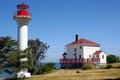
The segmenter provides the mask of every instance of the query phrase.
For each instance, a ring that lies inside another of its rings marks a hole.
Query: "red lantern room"
[[[17,6],[17,16],[30,16],[30,14],[28,10],[29,6],[23,3],[18,5]]]

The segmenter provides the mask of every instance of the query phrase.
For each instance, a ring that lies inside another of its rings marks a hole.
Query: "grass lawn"
[[[120,80],[120,68],[113,68],[111,69],[101,69],[87,70],[73,69],[75,70],[71,69],[73,70],[69,69],[67,70],[63,69],[57,70],[49,74],[41,75],[32,76],[31,78],[27,78],[26,80],[96,80],[94,79],[101,80],[114,80],[112,79],[116,80]],[[80,71],[80,73],[76,73],[76,71]]]
[[[88,70],[74,69],[64,69],[56,70],[51,73],[43,75],[35,75],[29,78],[24,79],[27,80],[120,80],[120,68],[116,68],[116,67],[120,67],[120,63],[113,63],[115,64],[111,64],[113,68],[107,69],[98,69]],[[81,73],[76,73],[76,71],[78,71]],[[4,79],[0,78],[0,80],[6,80]],[[8,78],[7,80],[9,80]],[[11,78],[10,80],[12,80]],[[16,80],[15,78],[14,80]]]

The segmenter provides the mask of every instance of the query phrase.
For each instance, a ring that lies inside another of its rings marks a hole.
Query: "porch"
[[[86,59],[82,58],[80,59],[60,59],[60,63],[79,63],[90,62],[94,63],[95,62],[100,62],[100,58],[88,58]]]
[[[60,59],[61,68],[82,68],[85,61],[86,62],[92,62],[96,67],[96,62],[98,64],[100,62],[100,58],[88,58],[86,59],[83,58],[79,59]]]

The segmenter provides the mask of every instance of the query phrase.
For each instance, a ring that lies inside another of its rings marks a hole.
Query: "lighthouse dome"
[[[28,5],[23,2],[21,4],[17,5],[17,8],[22,9],[28,9],[30,7]]]
[[[25,4],[26,3],[22,3],[18,5],[17,6],[17,16],[31,16],[29,10],[28,12],[29,5]]]

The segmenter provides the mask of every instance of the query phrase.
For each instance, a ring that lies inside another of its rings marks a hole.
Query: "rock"
[[[76,73],[80,73],[81,72],[77,70]]]

